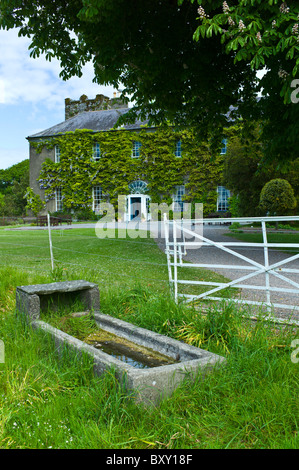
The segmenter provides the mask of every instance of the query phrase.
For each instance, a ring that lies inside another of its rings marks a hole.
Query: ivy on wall
[[[43,164],[39,180],[40,187],[45,190],[45,200],[54,199],[56,188],[61,188],[64,208],[71,209],[92,208],[92,187],[99,185],[106,200],[116,205],[118,195],[130,193],[129,184],[137,179],[145,180],[148,184],[147,191],[153,202],[170,204],[176,185],[186,184],[185,202],[202,202],[205,215],[216,210],[217,195],[216,190],[217,186],[220,182],[223,169],[223,156],[212,159],[208,144],[198,144],[192,130],[175,131],[170,128],[161,128],[154,130],[144,128],[137,132],[122,130],[114,130],[96,133],[86,130],[78,130],[61,135],[33,144],[37,152],[41,152],[43,147],[52,148],[57,144],[60,149],[60,162],[56,163],[48,158]],[[140,158],[131,158],[133,141],[141,141]],[[93,143],[99,143],[102,157],[96,162],[93,158]],[[175,157],[175,145],[179,139],[182,144],[182,157]]]

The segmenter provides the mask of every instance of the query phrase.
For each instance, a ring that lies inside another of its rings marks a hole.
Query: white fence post
[[[49,242],[50,248],[51,262],[52,272],[54,269],[54,263],[53,250],[52,246],[51,229],[50,219],[50,215],[48,212],[47,217],[48,224]]]
[[[5,361],[5,345],[3,341],[4,340],[0,340],[0,363],[4,363]]]
[[[176,223],[174,219],[173,220],[173,233],[174,257],[174,286],[175,300],[177,303],[178,295],[178,288],[177,279],[178,281],[177,272],[177,239],[176,232],[177,228],[176,227]]]
[[[166,250],[165,249],[166,253],[168,267],[169,283],[171,286],[172,288],[172,278],[171,261],[170,256],[169,237],[169,225],[167,219],[167,215],[168,214],[164,213],[164,231]]]
[[[267,305],[267,310],[271,312],[271,301],[270,286],[269,271],[268,273],[269,263],[269,255],[267,243],[267,233],[265,220],[261,222],[262,228],[263,237],[264,249],[264,259],[266,271],[265,274],[266,293]]]

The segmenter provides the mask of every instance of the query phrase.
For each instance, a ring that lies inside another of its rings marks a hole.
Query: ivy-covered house
[[[126,195],[126,208],[125,217],[128,221],[138,216],[150,220],[150,202],[172,204],[173,211],[183,211],[185,202],[202,202],[205,215],[219,211],[224,212],[228,210],[229,192],[221,184],[224,156],[226,152],[226,141],[217,157],[212,159],[208,143],[198,143],[191,129],[177,130],[173,128],[151,127],[145,122],[140,121],[116,127],[118,118],[128,111],[128,107],[116,97],[110,99],[98,94],[94,100],[89,100],[84,94],[78,101],[65,99],[65,121],[27,138],[30,145],[30,187],[46,201],[45,211],[55,212],[72,210],[77,211],[83,208],[89,208],[96,212],[101,202],[109,202],[117,206],[118,195]]]

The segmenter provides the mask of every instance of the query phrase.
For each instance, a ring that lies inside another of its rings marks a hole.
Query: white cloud
[[[28,119],[26,125],[16,127],[16,119],[11,121],[11,131],[9,132],[3,124],[7,125],[7,117],[2,115],[3,123],[0,119],[0,168],[5,168],[28,157],[28,144],[25,137],[45,129],[57,123],[57,115],[61,116],[62,121],[64,114],[64,98],[78,99],[83,93],[91,98],[100,93],[112,97],[114,89],[110,87],[99,86],[93,83],[93,68],[91,62],[84,67],[84,73],[82,78],[75,77],[67,81],[63,81],[59,76],[60,70],[59,62],[54,59],[50,62],[46,60],[44,56],[34,59],[30,57],[29,47],[31,39],[18,36],[18,29],[8,30],[0,30],[0,105],[11,106],[28,109]],[[15,142],[11,142],[11,135],[15,135]],[[42,120],[41,113],[48,114]],[[16,142],[18,139],[23,143],[19,146]]]
[[[4,103],[5,101],[5,85],[3,80],[0,80],[0,103]]]
[[[46,60],[44,56],[34,59],[30,57],[30,52],[28,48],[31,41],[29,38],[18,37],[18,31],[16,29],[7,31],[0,30],[0,103],[11,104],[15,104],[21,100],[26,102],[35,103],[41,102],[50,109],[64,106],[64,99],[68,97],[72,99],[78,99],[83,93],[91,98],[100,92],[112,97],[113,87],[101,87],[92,83],[93,75],[93,69],[92,64],[87,64],[84,68],[83,78],[74,77],[67,81],[63,81],[59,76],[61,69],[58,60],[54,59],[50,62]]]
[[[8,31],[0,29],[0,169],[6,168],[28,157],[28,145],[27,136],[48,128],[64,120],[64,98],[78,99],[83,93],[90,98],[94,98],[96,94],[103,94],[109,97],[113,96],[113,87],[98,86],[92,82],[93,76],[93,67],[91,63],[86,65],[83,70],[83,78],[74,77],[68,81],[64,81],[58,76],[61,70],[58,60],[47,61],[44,56],[34,59],[30,57],[29,47],[31,39],[18,36],[18,29]]]

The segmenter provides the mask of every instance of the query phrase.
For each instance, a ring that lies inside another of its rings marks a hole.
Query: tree
[[[201,36],[209,38],[217,35],[221,35],[221,40],[225,45],[227,52],[235,51],[235,62],[241,61],[250,62],[251,67],[257,70],[268,65],[269,61],[274,57],[278,60],[284,60],[288,65],[288,73],[281,73],[281,79],[286,78],[289,83],[289,76],[294,78],[297,74],[299,65],[298,60],[299,55],[298,40],[299,29],[298,20],[298,13],[299,9],[298,2],[291,2],[288,6],[286,1],[270,0],[266,1],[254,0],[223,1],[197,0],[200,5],[198,11],[200,24],[194,34],[194,38],[197,42]],[[287,100],[288,86],[283,86]]]
[[[0,196],[2,195],[3,202],[2,207],[0,204],[0,214],[4,216],[22,216],[25,212],[26,203],[24,199],[24,195],[29,183],[29,159],[26,159],[4,170],[0,170]]]
[[[27,176],[22,176],[20,181],[14,181],[13,185],[9,188],[5,194],[5,206],[4,210],[6,215],[11,216],[21,216],[25,214],[26,210],[26,202],[24,199],[24,195],[29,182]]]
[[[5,199],[4,195],[0,193],[0,215],[4,215],[3,213],[3,209],[5,206]]]
[[[20,183],[22,179],[29,181],[29,159],[26,159],[16,164],[15,164],[8,168],[3,170],[2,168],[0,171],[0,192],[3,193],[7,192],[11,188],[16,181]],[[28,186],[28,182],[27,184],[26,188]]]
[[[249,134],[248,129],[244,134],[244,126],[240,123],[227,129],[228,142],[227,149],[227,153],[224,160],[224,166],[222,184],[233,192],[234,198],[232,202],[237,202],[237,208],[238,212],[235,216],[257,216],[261,215],[261,209],[259,205],[261,191],[266,182],[276,178],[282,178],[287,179],[292,186],[295,194],[299,199],[299,158],[296,159],[283,165],[279,164],[279,161],[274,159],[270,162],[265,162],[264,158],[260,132],[260,124],[252,125]]]
[[[265,185],[262,189],[260,197],[260,205],[262,209],[271,215],[286,215],[292,210],[296,208],[297,203],[292,186],[290,184],[287,180],[278,178],[279,179],[274,179],[265,184]]]
[[[238,196],[238,216],[256,216],[260,215],[259,202],[260,192],[265,182],[269,180],[275,176],[275,171],[273,166],[262,164],[263,158],[262,147],[259,136],[259,126],[252,128],[250,138],[247,131],[245,139],[243,132],[243,125],[239,125],[231,126],[227,131],[228,142],[226,155],[224,161],[224,166],[222,183],[226,188],[231,190],[236,198]]]
[[[200,24],[194,34],[194,38],[198,41],[202,38],[212,38],[219,35],[227,53],[235,52],[235,62],[245,62],[250,64],[252,70],[263,70],[264,75],[260,80],[258,88],[261,93],[261,97],[254,107],[256,113],[263,121],[263,134],[264,152],[268,159],[278,159],[283,160],[294,159],[298,157],[297,151],[299,140],[299,108],[298,104],[299,82],[298,78],[299,56],[299,2],[287,2],[275,0],[262,1],[258,0],[219,1],[199,0],[200,6],[198,10]],[[253,103],[243,101],[246,108]],[[245,108],[244,116],[249,114]]]
[[[62,68],[61,76],[64,80],[75,75],[81,76],[83,65],[88,61],[93,61],[96,83],[123,88],[122,97],[131,97],[135,104],[133,110],[120,120],[135,120],[137,114],[149,117],[151,123],[160,124],[169,121],[178,125],[186,125],[198,128],[198,138],[205,140],[209,137],[212,150],[219,150],[223,128],[229,121],[228,111],[237,111],[245,120],[260,117],[270,126],[265,127],[266,150],[271,157],[288,158],[293,157],[298,139],[298,106],[290,101],[291,94],[289,77],[296,76],[298,60],[297,28],[298,7],[296,3],[281,10],[281,2],[277,0],[259,1],[233,0],[230,13],[221,11],[226,2],[206,0],[196,2],[192,0],[67,0],[22,0],[0,0],[0,27],[9,29],[18,26],[20,35],[31,37],[31,57],[37,57],[44,52],[47,59],[59,58]],[[270,71],[259,84],[255,73],[264,67]],[[263,99],[257,102],[256,94],[263,87]],[[279,114],[282,123],[273,118]],[[227,25],[229,17],[235,25]],[[199,2],[203,10],[198,10]]]
[[[27,201],[26,210],[31,210],[36,217],[37,217],[41,210],[45,209],[45,203],[38,194],[35,194],[32,189],[33,188],[28,187],[26,193],[24,197]]]

